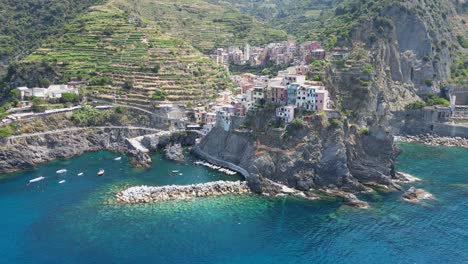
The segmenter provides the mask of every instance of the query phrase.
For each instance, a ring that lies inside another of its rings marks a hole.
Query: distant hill
[[[120,102],[148,108],[158,102],[199,103],[212,99],[216,91],[226,89],[231,83],[226,72],[200,51],[210,52],[220,45],[252,43],[259,44],[286,39],[287,35],[284,31],[272,29],[251,17],[243,15],[239,12],[199,1],[153,1],[139,0],[133,1],[111,0],[102,5],[94,6],[65,25],[61,33],[47,39],[36,51],[17,62],[11,64],[5,81],[13,88],[20,85],[43,86],[49,83],[62,83],[74,78],[83,78],[88,80],[90,85],[88,92],[99,98],[113,100],[116,94]]]
[[[115,5],[124,10],[143,19],[144,24],[157,26],[163,33],[184,39],[189,43],[203,52],[213,51],[217,47],[231,45],[243,45],[247,42],[254,45],[260,45],[272,42],[286,40],[288,36],[285,30],[276,29],[268,23],[262,22],[242,10],[223,4],[214,4],[204,0],[134,0],[130,1],[126,0],[113,0]]]
[[[3,65],[7,64],[9,60],[13,59],[17,56],[27,54],[34,48],[40,46],[43,40],[48,36],[59,33],[65,24],[83,12],[90,6],[102,2],[102,0],[23,0],[19,1],[15,0],[0,0],[0,74]]]

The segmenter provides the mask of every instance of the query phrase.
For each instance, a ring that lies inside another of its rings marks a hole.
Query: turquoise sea
[[[414,185],[433,193],[438,200],[418,204],[405,203],[399,198],[402,193],[372,194],[361,197],[370,203],[371,209],[363,210],[346,207],[335,201],[321,201],[313,202],[292,198],[271,198],[253,195],[241,197],[235,196],[208,198],[148,205],[118,205],[113,202],[114,193],[126,186],[143,185],[189,184],[217,180],[237,180],[237,178],[194,165],[190,157],[185,164],[172,163],[162,159],[161,155],[155,155],[153,168],[149,171],[132,169],[126,156],[119,161],[113,160],[121,154],[109,152],[89,153],[73,159],[56,161],[42,165],[34,170],[0,176],[0,263],[233,263],[439,263],[468,263],[468,149],[432,147],[405,144],[397,166],[398,170],[420,177],[423,181]],[[29,180],[39,176],[47,177],[44,181],[26,186]],[[104,177],[95,176],[99,168],[107,170]],[[56,171],[65,168],[68,172],[59,176]],[[172,174],[171,170],[180,170],[184,175]],[[80,172],[84,172],[84,176],[76,176]],[[67,182],[59,184],[62,179]]]

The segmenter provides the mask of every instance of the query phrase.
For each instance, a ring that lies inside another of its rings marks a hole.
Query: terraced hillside
[[[272,42],[282,41],[287,39],[287,34],[285,31],[273,28],[268,23],[264,23],[248,15],[246,15],[235,8],[230,6],[225,3],[213,4],[205,0],[135,0],[113,0],[119,7],[144,19],[144,23],[156,25],[165,33],[185,39],[190,41],[190,44],[205,53],[221,46],[236,45],[243,45],[247,42],[251,44],[259,45]]]
[[[47,43],[20,63],[14,77],[17,81],[28,80],[28,76],[35,76],[30,72],[36,70],[35,65],[47,63],[54,70],[54,74],[50,75],[45,74],[52,82],[64,81],[74,77],[86,78],[90,81],[89,93],[99,98],[113,100],[114,94],[118,95],[118,101],[138,106],[147,107],[158,101],[167,101],[181,103],[195,103],[208,100],[214,96],[216,90],[225,88],[230,82],[224,70],[215,65],[213,61],[183,41],[164,34],[154,25],[142,26],[138,19],[129,15],[111,3],[105,5],[93,7],[89,13],[80,17],[66,27],[66,32],[59,37],[49,39]]]

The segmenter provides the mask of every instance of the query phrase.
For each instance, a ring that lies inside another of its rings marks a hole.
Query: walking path
[[[24,134],[13,136],[11,136],[7,139],[13,139],[29,137],[33,136],[37,136],[53,134],[64,133],[89,129],[119,129],[140,130],[144,130],[154,132],[158,132],[162,131],[158,129],[144,127],[122,126],[99,126],[97,127],[77,127],[64,129],[49,131],[33,133]]]

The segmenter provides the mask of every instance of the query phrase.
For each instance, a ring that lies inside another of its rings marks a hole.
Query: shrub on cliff
[[[99,110],[88,106],[86,106],[81,109],[77,111],[74,112],[71,118],[73,122],[74,122],[78,125],[85,126],[101,125],[106,119],[108,115],[108,112],[102,111]]]
[[[447,99],[437,96],[431,94],[430,96],[429,94],[426,100],[427,104],[428,105],[430,106],[439,105],[447,107],[450,106],[450,101],[447,100]]]
[[[367,136],[370,135],[370,132],[368,128],[363,128],[358,131],[359,135]]]
[[[411,103],[405,106],[405,109],[408,110],[412,110],[421,109],[426,106],[426,103],[424,102],[418,101],[420,102],[417,102]]]
[[[13,131],[10,126],[4,126],[6,127],[1,127],[0,130],[0,138],[5,138],[11,136],[13,133]]]
[[[289,126],[291,127],[289,128],[296,129],[300,129],[304,127],[305,125],[303,120],[299,118],[294,118],[291,122]]]

